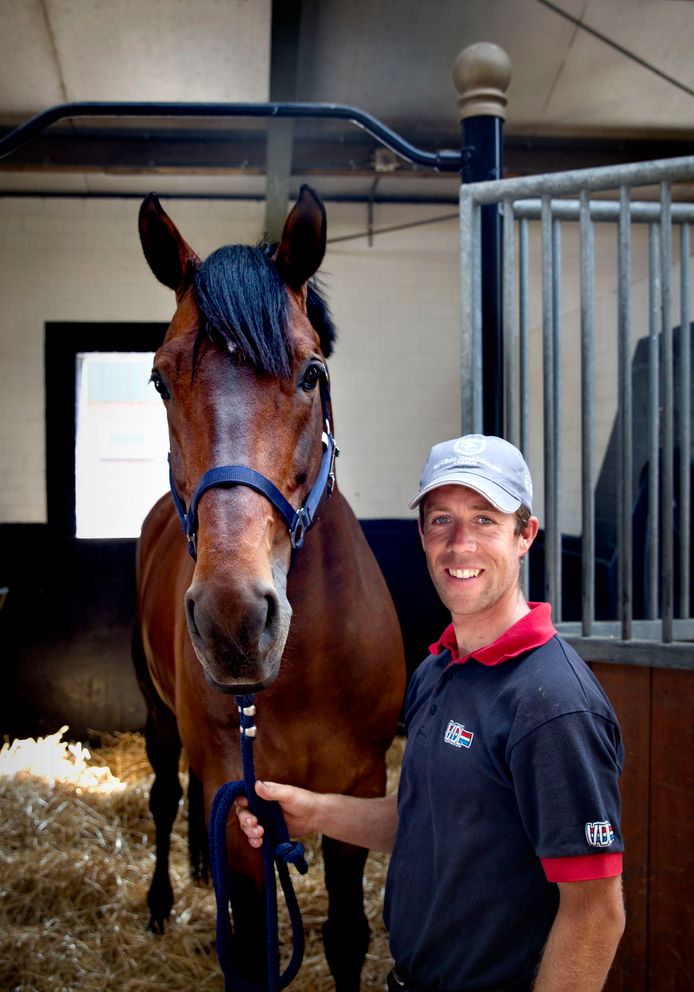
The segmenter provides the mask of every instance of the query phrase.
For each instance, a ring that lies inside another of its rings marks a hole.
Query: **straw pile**
[[[171,877],[176,899],[172,918],[163,938],[147,931],[146,895],[154,863],[154,837],[148,802],[151,772],[141,735],[129,734],[102,737],[100,747],[89,752],[84,746],[63,741],[64,728],[50,737],[4,744],[0,754],[0,989],[17,992],[186,992],[196,989],[223,992],[223,981],[214,950],[215,911],[213,890],[192,885],[188,873],[185,810],[181,806],[172,837]],[[318,838],[307,841],[308,876],[290,871],[301,907],[306,938],[304,965],[291,987],[292,992],[326,992],[334,987],[323,954],[320,927],[327,911]],[[391,962],[381,916],[387,857],[371,853],[365,870],[366,909],[373,936],[362,979],[363,989],[382,989]],[[397,739],[389,755],[389,792],[396,787],[403,741]],[[289,932],[283,916],[280,932]]]

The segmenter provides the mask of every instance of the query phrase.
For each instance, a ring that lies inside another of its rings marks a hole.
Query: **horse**
[[[167,409],[172,496],[162,497],[145,519],[136,551],[137,618],[133,638],[133,659],[147,707],[145,744],[154,775],[149,806],[155,823],[156,861],[149,893],[150,929],[162,933],[174,903],[168,868],[170,835],[181,797],[179,762],[182,748],[189,766],[189,847],[194,875],[207,877],[206,824],[217,788],[242,776],[236,695],[257,693],[255,764],[258,777],[288,782],[311,789],[371,797],[385,794],[385,756],[397,730],[405,686],[404,650],[397,615],[384,579],[358,521],[334,479],[334,450],[325,467],[332,417],[327,364],[336,337],[330,312],[315,280],[326,246],[326,212],[316,192],[303,185],[276,246],[226,245],[203,260],[190,248],[153,193],[143,199],[138,216],[143,253],[156,279],[175,292],[176,310],[154,361],[151,379]],[[321,844],[329,905],[322,940],[337,992],[356,992],[370,936],[363,906],[363,871],[368,851],[324,837]],[[266,981],[262,858],[243,840],[234,815],[227,824],[228,871],[236,962],[248,981]],[[325,484],[317,500],[314,481],[321,473]],[[286,512],[295,516],[291,534]]]

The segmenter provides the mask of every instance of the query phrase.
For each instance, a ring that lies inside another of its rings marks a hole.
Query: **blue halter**
[[[322,374],[320,384],[322,410],[325,429],[322,435],[323,454],[320,468],[313,486],[303,505],[297,511],[270,480],[252,468],[242,465],[229,465],[212,468],[203,474],[193,494],[188,510],[176,491],[170,453],[168,457],[170,488],[175,508],[188,543],[188,551],[194,560],[197,555],[198,505],[203,494],[210,488],[231,485],[243,485],[253,489],[267,498],[284,520],[288,529],[293,552],[302,547],[305,535],[315,522],[317,512],[324,496],[329,496],[332,491],[335,479],[334,468],[335,459],[339,452],[332,434],[329,407],[329,394],[327,374]]]

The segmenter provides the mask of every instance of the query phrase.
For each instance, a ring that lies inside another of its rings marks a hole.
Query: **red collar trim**
[[[429,649],[433,655],[437,655],[448,649],[452,662],[463,664],[472,657],[477,661],[487,666],[493,666],[547,643],[556,633],[551,617],[551,606],[547,603],[528,602],[530,611],[493,642],[474,651],[463,657],[459,656],[454,626],[450,624],[443,633],[438,641],[431,645]]]

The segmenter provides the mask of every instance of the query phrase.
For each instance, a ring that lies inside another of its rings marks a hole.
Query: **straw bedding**
[[[171,877],[176,899],[171,920],[164,937],[149,933],[146,895],[154,863],[154,837],[148,802],[151,773],[141,734],[102,735],[100,747],[90,750],[62,739],[66,728],[49,737],[4,744],[0,754],[0,989],[16,992],[161,992],[223,991],[223,981],[214,950],[215,909],[212,889],[193,885],[188,873],[185,810],[181,805],[172,837]],[[309,838],[306,844],[309,873],[301,878],[292,868],[291,875],[300,902],[306,938],[306,951],[301,971],[291,986],[292,992],[322,992],[334,988],[323,954],[320,928],[327,909],[318,839]],[[387,856],[370,853],[365,876],[366,910],[373,935],[362,978],[362,989],[382,989],[391,963],[381,915]],[[396,788],[403,742],[398,738],[389,752],[389,792]],[[283,913],[280,925],[282,935],[290,929]]]

